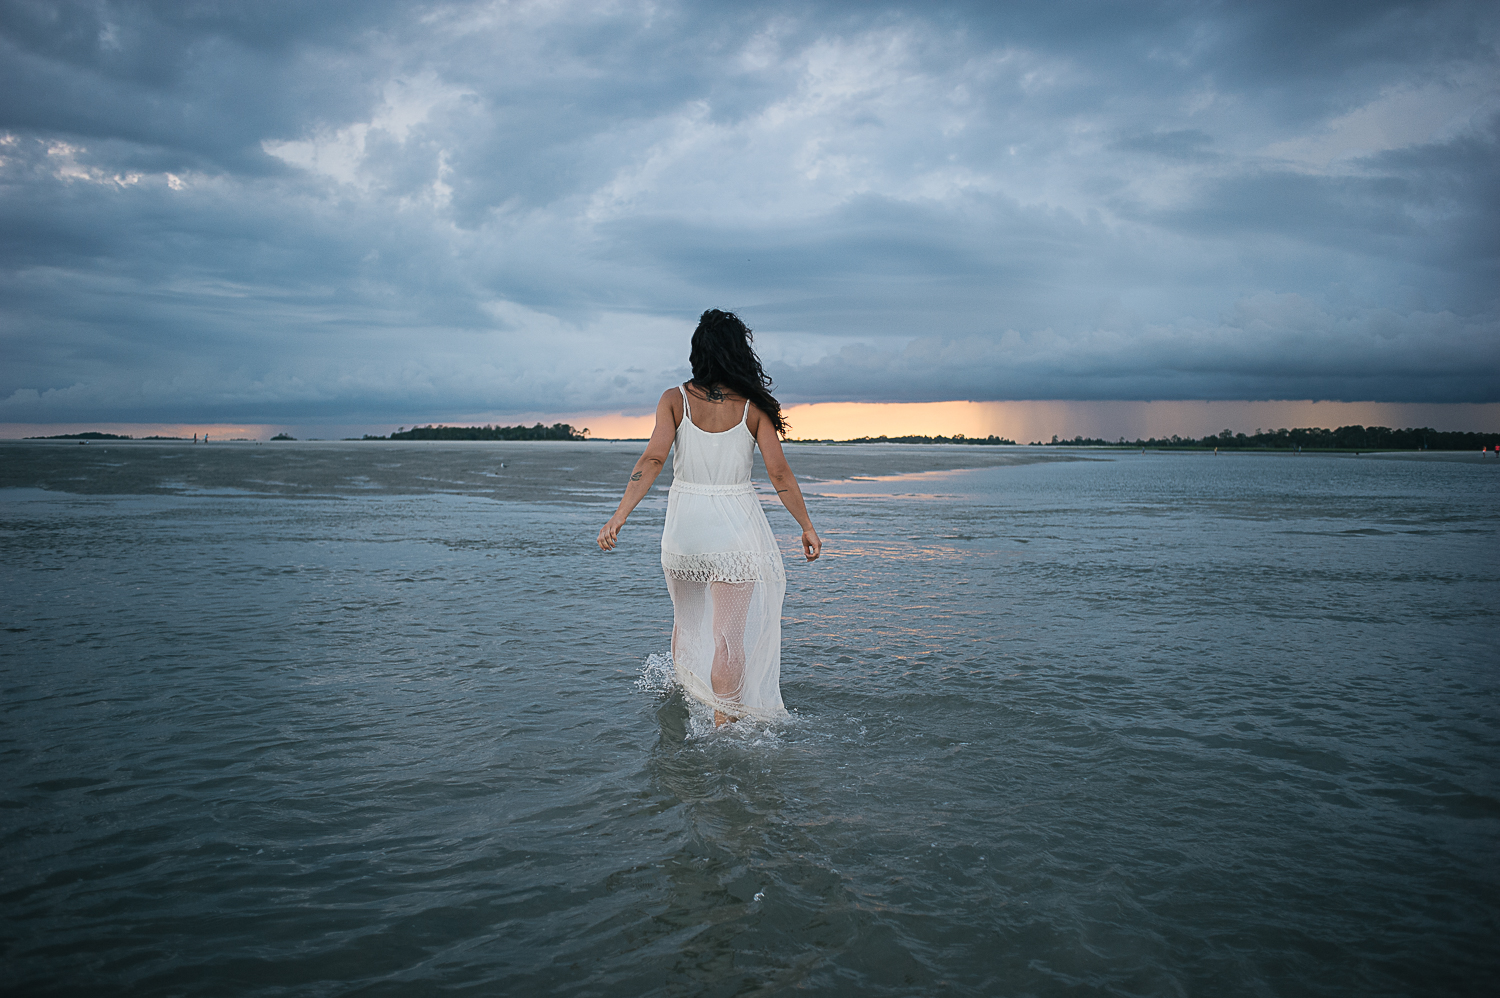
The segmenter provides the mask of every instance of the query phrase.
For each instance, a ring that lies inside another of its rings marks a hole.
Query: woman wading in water
[[[654,434],[634,468],[621,503],[597,537],[601,550],[612,550],[630,513],[649,491],[675,444],[672,479],[660,556],[674,608],[672,655],[677,680],[690,695],[713,708],[716,726],[746,716],[769,720],[785,713],[779,687],[781,609],[786,577],[777,544],[751,483],[752,451],[758,445],[779,498],[802,527],[801,545],[808,562],[817,559],[822,547],[779,441],[787,427],[751,342],[751,332],[735,314],[711,309],[703,314],[691,340],[692,381],[666,391],[658,403]]]

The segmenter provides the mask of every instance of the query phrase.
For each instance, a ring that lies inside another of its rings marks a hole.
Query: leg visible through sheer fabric
[[[734,709],[734,704],[743,702],[751,684],[747,629],[759,582],[704,582],[676,577],[669,570],[667,580],[673,603],[672,655],[674,663],[689,686],[694,680],[710,687],[703,691],[718,702],[714,710],[716,726],[738,719],[741,712]]]
[[[708,608],[708,584],[679,578],[667,573],[667,585],[673,602],[674,616],[671,638],[671,651],[674,662],[691,670],[696,669],[698,641],[697,636]]]
[[[714,645],[711,673],[711,683],[714,694],[723,701],[739,701],[744,688],[746,659],[745,640],[745,627],[755,586],[754,582],[734,583],[716,582],[709,585],[712,604],[712,626]]]

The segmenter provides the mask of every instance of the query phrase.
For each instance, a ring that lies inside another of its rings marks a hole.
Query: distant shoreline
[[[1251,435],[1227,431],[1201,438],[1171,437],[1112,441],[1096,438],[1053,439],[1022,445],[994,434],[986,437],[908,435],[812,440],[786,439],[786,445],[926,444],[971,447],[1054,447],[1117,450],[1350,453],[1500,450],[1500,433],[1434,430],[1430,428],[1394,428],[1352,425],[1335,429],[1305,428],[1259,431]],[[533,426],[488,426],[476,427],[422,426],[399,430],[387,436],[368,435],[341,440],[359,442],[589,442],[588,430],[561,423],[548,426],[538,423]],[[36,441],[200,443],[197,438],[162,436],[135,437],[96,431],[21,438]],[[592,438],[592,442],[645,442],[648,438]],[[264,442],[297,442],[290,434],[279,433]],[[222,438],[214,443],[262,443],[248,438]],[[206,434],[201,442],[210,443]]]
[[[1301,448],[1218,448],[1199,446],[1144,446],[1133,444],[1066,444],[1034,443],[992,448],[940,442],[924,446],[978,453],[986,451],[1037,452],[1085,454],[1092,452],[1151,453],[1274,455],[1363,455],[1408,454],[1457,455],[1496,450],[1496,444],[1486,448]],[[477,443],[482,444],[542,444],[565,443],[601,444],[646,444],[650,438],[591,438],[586,441],[517,440],[513,441],[367,441],[360,438],[321,439],[307,438],[293,442],[299,444],[395,443],[404,445]],[[135,438],[116,437],[104,439],[53,436],[3,439],[0,445],[88,443],[121,446],[165,445],[169,444],[194,445],[192,438],[151,437]],[[796,440],[783,441],[786,447],[815,447],[858,448],[881,443],[900,449],[924,445],[919,443],[848,440]],[[243,445],[270,445],[269,441],[240,438],[208,441],[212,446]]]

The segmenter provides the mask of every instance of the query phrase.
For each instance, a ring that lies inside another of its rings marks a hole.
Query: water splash
[[[782,744],[778,731],[803,720],[794,711],[772,722],[759,721],[746,717],[724,727],[715,726],[713,718],[713,709],[689,696],[683,696],[688,715],[685,732],[686,740],[693,741],[714,737],[732,736],[737,743],[749,747],[778,746]],[[672,655],[668,652],[647,654],[634,685],[637,690],[658,697],[665,697],[679,689],[675,674]]]
[[[646,656],[635,684],[637,690],[658,695],[669,694],[676,686],[676,681],[672,657],[670,653],[653,653]]]
[[[758,750],[782,747],[784,743],[780,731],[793,720],[794,715],[786,715],[774,721],[766,721],[748,717],[720,726],[715,724],[713,708],[690,697],[685,697],[688,714],[685,742],[709,742],[719,746]]]

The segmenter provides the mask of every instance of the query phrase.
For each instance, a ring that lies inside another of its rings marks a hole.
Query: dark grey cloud
[[[986,336],[929,335],[886,349],[860,344],[785,372],[782,383],[801,396],[841,400],[902,401],[908,394],[889,391],[894,383],[927,397],[986,399],[1030,394],[1088,400],[1176,398],[1182,381],[1189,378],[1209,399],[1330,398],[1344,392],[1367,400],[1398,397],[1407,402],[1491,401],[1495,367],[1500,361],[1495,314],[1464,318],[1448,313],[1356,308],[1334,311],[1298,295],[1265,295],[1242,301],[1213,323],[1147,327],[1062,338],[1050,333]]]
[[[1178,129],[1173,130],[1123,136],[1112,144],[1111,148],[1118,151],[1148,154],[1175,160],[1202,160],[1218,157],[1212,152],[1213,138],[1199,129]]]
[[[1309,397],[1398,401],[1497,401],[1500,243],[1500,20],[1489,3],[1220,4],[758,4],[48,3],[6,1],[0,17],[0,423],[93,420],[404,421],[464,414],[645,406],[684,369],[685,338],[695,313],[711,304],[741,309],[789,400]]]

